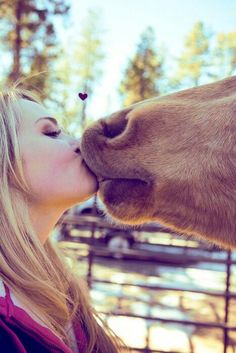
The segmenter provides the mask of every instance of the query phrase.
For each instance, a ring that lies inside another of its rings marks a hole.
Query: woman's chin
[[[73,191],[73,197],[77,199],[77,203],[85,202],[86,201],[91,198],[97,193],[99,185],[96,178],[90,178],[86,180],[86,184],[84,183],[79,185],[79,191],[77,188],[77,193],[75,189]]]
[[[95,174],[89,169],[87,169],[87,175],[88,173],[87,180],[88,184],[89,182],[89,184],[88,188],[90,192],[90,189],[92,194],[93,194],[97,192],[99,188],[99,183],[97,178]]]

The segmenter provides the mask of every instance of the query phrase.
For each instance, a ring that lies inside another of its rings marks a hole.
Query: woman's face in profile
[[[58,126],[52,121],[42,118],[51,116],[47,109],[37,103],[24,99],[20,99],[20,103],[22,110],[22,119],[19,134],[19,140],[21,152],[26,178],[32,191],[32,200],[43,207],[53,207],[65,210],[91,197],[98,190],[98,185],[96,177],[87,167],[82,158],[80,151],[74,152],[79,146],[79,141],[63,132],[60,133],[60,126]]]

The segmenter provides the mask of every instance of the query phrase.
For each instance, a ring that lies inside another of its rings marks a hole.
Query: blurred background
[[[236,64],[236,5],[234,0],[121,0],[117,1],[99,0],[0,0],[0,51],[1,55],[0,78],[0,86],[19,77],[26,77],[45,71],[45,73],[26,80],[25,84],[36,89],[68,131],[79,136],[83,128],[93,120],[140,100],[224,78],[234,73]],[[78,92],[88,92],[88,98],[83,102],[78,97]]]
[[[233,75],[236,71],[236,2],[232,0],[112,0],[0,0],[0,89],[20,78],[25,78],[24,86],[37,91],[43,102],[67,133],[79,138],[86,127],[92,122],[126,106],[144,99],[211,82]],[[227,251],[179,234],[175,234],[156,223],[146,224],[141,227],[128,228],[111,224],[104,214],[103,206],[96,198],[67,211],[56,226],[52,235],[72,269],[87,280],[93,304],[117,334],[121,336],[133,352],[204,353],[236,353],[236,311],[235,307],[236,291],[236,259],[235,252]],[[88,98],[83,101],[78,98],[78,92],[87,92]]]

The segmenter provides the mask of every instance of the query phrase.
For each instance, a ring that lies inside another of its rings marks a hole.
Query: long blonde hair
[[[57,246],[52,241],[49,236],[45,244],[41,244],[32,225],[27,201],[31,197],[30,190],[24,175],[24,167],[21,157],[18,136],[21,120],[21,111],[19,103],[20,98],[27,99],[41,104],[38,95],[15,84],[0,93],[0,218],[0,277],[11,289],[19,299],[48,327],[71,348],[71,341],[65,329],[66,325],[73,320],[79,320],[83,327],[87,336],[88,344],[85,353],[90,353],[94,351],[102,353],[109,353],[122,352],[120,339],[114,334],[100,317],[90,303],[86,282],[74,274]]]

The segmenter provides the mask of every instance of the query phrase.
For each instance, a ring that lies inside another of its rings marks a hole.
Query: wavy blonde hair
[[[102,353],[115,353],[124,351],[120,348],[123,343],[106,324],[90,304],[87,285],[83,279],[78,277],[74,274],[57,246],[53,243],[49,236],[45,244],[41,244],[33,227],[29,214],[28,200],[32,197],[30,190],[24,175],[24,166],[21,158],[18,134],[21,122],[21,111],[19,103],[20,98],[26,99],[41,104],[37,94],[18,86],[18,82],[0,93],[0,218],[0,230],[1,234],[0,251],[0,277],[11,289],[19,300],[27,307],[59,337],[72,349],[72,344],[65,328],[73,320],[79,320],[83,327],[88,341],[86,353],[90,353],[94,351]]]

